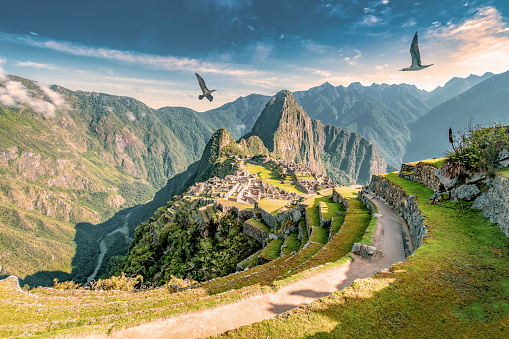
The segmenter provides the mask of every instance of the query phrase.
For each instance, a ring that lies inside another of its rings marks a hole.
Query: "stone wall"
[[[339,193],[336,189],[333,189],[332,196],[333,201],[337,203],[341,203],[344,206],[345,210],[348,210],[348,199],[346,199],[342,196]]]
[[[493,222],[497,223],[506,236],[509,237],[509,179],[501,176],[496,176],[496,177],[482,181],[489,187],[489,189],[477,197],[474,201],[472,207],[481,210],[486,218],[488,218]]]
[[[230,212],[241,219],[246,220],[251,218],[255,215],[254,214],[253,210],[247,209],[239,209],[239,207],[234,205],[224,204],[221,203],[221,200],[217,200],[215,204],[215,208],[225,213],[229,213]]]
[[[259,206],[256,202],[254,210],[255,212],[255,217],[259,215],[260,219],[271,228],[275,230],[279,227],[278,222],[276,216],[275,216],[271,213],[259,207]]]
[[[367,189],[372,192],[377,196],[385,200],[388,204],[392,206],[396,212],[400,214],[408,223],[415,250],[422,244],[422,240],[427,231],[422,215],[418,208],[417,204],[414,200],[415,197],[411,195],[407,195],[405,191],[401,188],[382,176],[377,175],[373,175],[370,183]]]
[[[409,164],[402,164],[399,174],[400,177],[416,182],[422,183],[431,189],[435,192],[439,192],[443,190],[443,186],[440,181],[435,174],[437,168],[420,162],[415,165]]]
[[[328,228],[330,227],[333,220],[333,216],[331,219],[327,219],[323,218],[322,214],[327,212],[328,210],[327,204],[325,202],[321,201],[319,203],[318,209],[319,213],[320,227]]]
[[[244,221],[243,233],[247,236],[248,236],[262,244],[269,238],[269,234],[266,233],[257,228],[246,221],[245,223]]]
[[[361,190],[360,192],[359,190],[358,196],[359,200],[373,213],[375,213],[377,210],[376,206],[373,203],[367,196],[368,192],[363,190]]]

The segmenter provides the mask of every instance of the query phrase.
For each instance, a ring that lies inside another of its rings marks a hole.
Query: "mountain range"
[[[282,91],[274,97],[252,94],[207,112],[199,112],[183,107],[166,107],[155,110],[132,98],[92,92],[72,91],[59,86],[48,87],[26,79],[12,76],[0,83],[0,275],[14,274],[23,278],[40,271],[70,273],[83,268],[73,261],[79,248],[85,248],[82,262],[95,262],[99,252],[97,241],[124,221],[129,208],[151,200],[159,189],[158,201],[139,209],[127,222],[131,239],[134,234],[134,227],[152,213],[154,204],[162,205],[169,194],[198,173],[203,153],[213,133],[223,127],[244,152],[271,154],[312,166],[341,182],[366,182],[370,173],[399,167],[404,155],[424,158],[423,147],[431,146],[441,133],[435,123],[449,116],[459,124],[452,127],[458,130],[465,121],[455,117],[466,111],[471,117],[483,111],[487,119],[473,122],[489,121],[507,123],[507,73],[494,76],[488,73],[481,77],[455,78],[430,93],[409,85],[333,86],[327,83],[292,95]],[[438,145],[433,156],[439,155],[445,145]],[[275,119],[274,111],[285,113]],[[301,129],[289,128],[295,122]],[[56,107],[53,112],[43,108]],[[465,94],[454,96],[467,89]],[[491,111],[498,112],[490,118]]]

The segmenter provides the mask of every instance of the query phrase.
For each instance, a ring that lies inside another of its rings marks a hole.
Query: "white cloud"
[[[246,128],[245,124],[238,124],[240,125],[236,125],[236,129],[239,134],[242,134],[243,132]]]
[[[44,92],[53,103],[55,106],[60,107],[66,107],[67,105],[66,101],[62,95],[52,90],[45,84],[40,82],[36,82],[36,83],[40,89]]]
[[[382,70],[388,68],[389,65],[387,64],[383,65],[377,65],[375,68],[378,70]]]
[[[307,50],[312,52],[316,54],[328,54],[333,52],[331,47],[323,44],[321,44],[309,39],[307,39],[301,41],[302,46]]]
[[[51,102],[40,99],[40,93],[28,89],[21,83],[17,81],[7,79],[0,70],[0,75],[4,76],[2,79],[7,81],[3,82],[0,88],[0,104],[12,107],[20,107],[25,105],[37,112],[47,117],[54,117],[56,112],[57,108],[66,108],[68,106],[63,97],[58,93],[51,90],[47,85],[40,83],[35,83],[49,99]]]
[[[236,76],[257,75],[259,72],[238,65],[207,62],[194,58],[171,56],[165,56],[103,48],[91,47],[66,41],[46,40],[39,39],[37,37],[26,35],[18,35],[3,33],[0,32],[0,39],[51,50],[78,56],[95,58],[131,64],[136,64],[156,69],[161,69],[171,71],[189,71],[207,73],[216,73]]]
[[[329,77],[332,75],[329,72],[321,70],[316,70],[312,73],[319,75],[323,77]]]
[[[365,15],[363,19],[359,24],[362,26],[371,27],[378,25],[383,24],[383,20],[380,18],[374,15]]]
[[[509,54],[509,30],[506,30],[507,25],[507,21],[495,7],[489,6],[474,9],[471,16],[456,23],[449,22],[445,25],[438,23],[433,23],[427,32],[431,46],[428,50],[441,52],[436,58],[446,58],[446,60],[441,60],[441,63],[447,62],[449,68],[461,70],[464,73],[471,73],[478,72],[479,68],[484,71],[501,72],[507,70],[507,57]]]
[[[40,63],[29,61],[27,61],[23,62],[19,61],[15,63],[15,66],[24,67],[30,67],[44,69],[52,70],[56,70],[60,69],[60,68],[54,65],[45,63]]]
[[[252,47],[254,52],[253,57],[253,62],[258,63],[262,63],[266,61],[269,57],[272,52],[274,47],[272,44],[268,43],[258,42]]]
[[[408,20],[404,23],[403,23],[401,27],[403,28],[407,28],[415,26],[418,23],[412,18],[411,18]]]

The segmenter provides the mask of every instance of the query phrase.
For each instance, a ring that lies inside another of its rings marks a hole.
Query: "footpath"
[[[383,251],[383,257],[371,260],[352,254],[354,260],[343,265],[323,271],[281,287],[277,292],[266,293],[243,299],[235,303],[220,306],[195,312],[178,315],[171,318],[154,321],[134,327],[114,331],[107,338],[201,338],[220,334],[226,331],[274,317],[291,309],[303,306],[350,286],[356,280],[372,276],[378,272],[406,259],[403,241],[403,234],[407,232],[405,220],[383,201],[370,195],[370,200],[378,206],[378,216],[373,245]],[[106,335],[89,336],[89,338],[102,338]]]

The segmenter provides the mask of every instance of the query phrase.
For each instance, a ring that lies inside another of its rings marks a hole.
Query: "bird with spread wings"
[[[417,71],[429,67],[434,64],[426,65],[422,65],[421,63],[421,59],[418,44],[418,33],[416,32],[413,38],[410,48],[410,52],[412,60],[412,63],[410,67],[407,67],[400,70],[401,71]]]
[[[211,102],[213,99],[213,95],[212,97],[211,93],[217,90],[209,90],[206,85],[205,82],[201,76],[197,73],[195,73],[195,74],[197,78],[201,89],[203,93],[203,94],[198,96],[198,99],[201,100],[205,97],[206,98]]]

